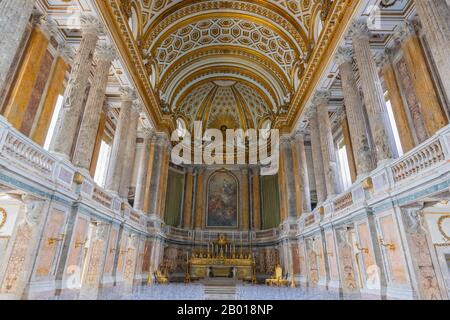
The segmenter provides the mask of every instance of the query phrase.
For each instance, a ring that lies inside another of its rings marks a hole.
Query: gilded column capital
[[[345,63],[352,63],[353,61],[353,52],[351,48],[349,47],[339,47],[335,56],[334,59],[338,66],[340,66]]]

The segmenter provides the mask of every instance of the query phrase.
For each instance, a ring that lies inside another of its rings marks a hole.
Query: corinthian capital
[[[137,99],[137,96],[135,90],[129,87],[123,87],[121,88],[120,89],[121,97],[122,101],[133,101]]]
[[[96,49],[96,53],[95,53],[98,60],[112,61],[116,59],[117,55],[115,48],[112,44],[106,43],[102,43],[98,45]]]
[[[345,63],[352,63],[353,61],[353,53],[351,48],[349,47],[339,47],[335,56],[334,59],[338,66],[340,66]]]
[[[330,95],[329,91],[324,91],[320,90],[318,91],[317,91],[313,99],[313,104],[317,106],[318,107],[326,105],[328,105],[328,100],[329,102]]]
[[[103,28],[98,18],[91,14],[81,14],[80,19],[80,21],[82,29],[83,34],[92,34],[99,35],[103,30]]]
[[[415,35],[416,33],[415,28],[412,22],[408,21],[406,21],[396,27],[395,31],[394,36],[397,41],[401,43],[405,41],[407,39]]]
[[[367,22],[363,20],[358,19],[358,20],[353,21],[349,31],[349,36],[353,38],[369,38],[370,36],[370,32],[367,25]]]

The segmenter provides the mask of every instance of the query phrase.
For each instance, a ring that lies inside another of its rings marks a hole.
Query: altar
[[[241,249],[237,254],[235,245],[228,242],[225,236],[221,235],[217,241],[207,245],[207,251],[203,248],[198,251],[194,251],[191,258],[188,261],[188,272],[187,277],[190,280],[195,280],[209,278],[233,278],[237,280],[248,281],[255,281],[255,262],[251,253],[244,253]]]

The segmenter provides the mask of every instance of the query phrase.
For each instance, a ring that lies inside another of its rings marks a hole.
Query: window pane
[[[347,156],[347,149],[343,139],[338,143],[338,155],[340,171],[340,174],[342,178],[342,181],[344,189],[348,189],[352,184],[352,180],[351,175],[350,168]]]
[[[397,150],[399,156],[402,156],[404,153],[402,147],[400,138],[393,111],[392,106],[390,100],[386,100],[387,109],[391,126]]]
[[[53,136],[54,135],[57,123],[62,106],[64,97],[61,95],[59,95],[55,107],[47,134],[44,145],[44,149],[49,150]]]
[[[110,156],[111,148],[109,144],[102,140],[100,149],[99,156],[95,173],[94,180],[98,185],[104,187],[104,186],[106,182],[106,178],[109,160]]]

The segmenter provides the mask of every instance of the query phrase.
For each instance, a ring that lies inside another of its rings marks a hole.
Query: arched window
[[[186,124],[185,122],[182,118],[178,118],[176,122],[177,126],[177,131],[178,135],[180,138],[184,138],[186,136],[187,132]]]

